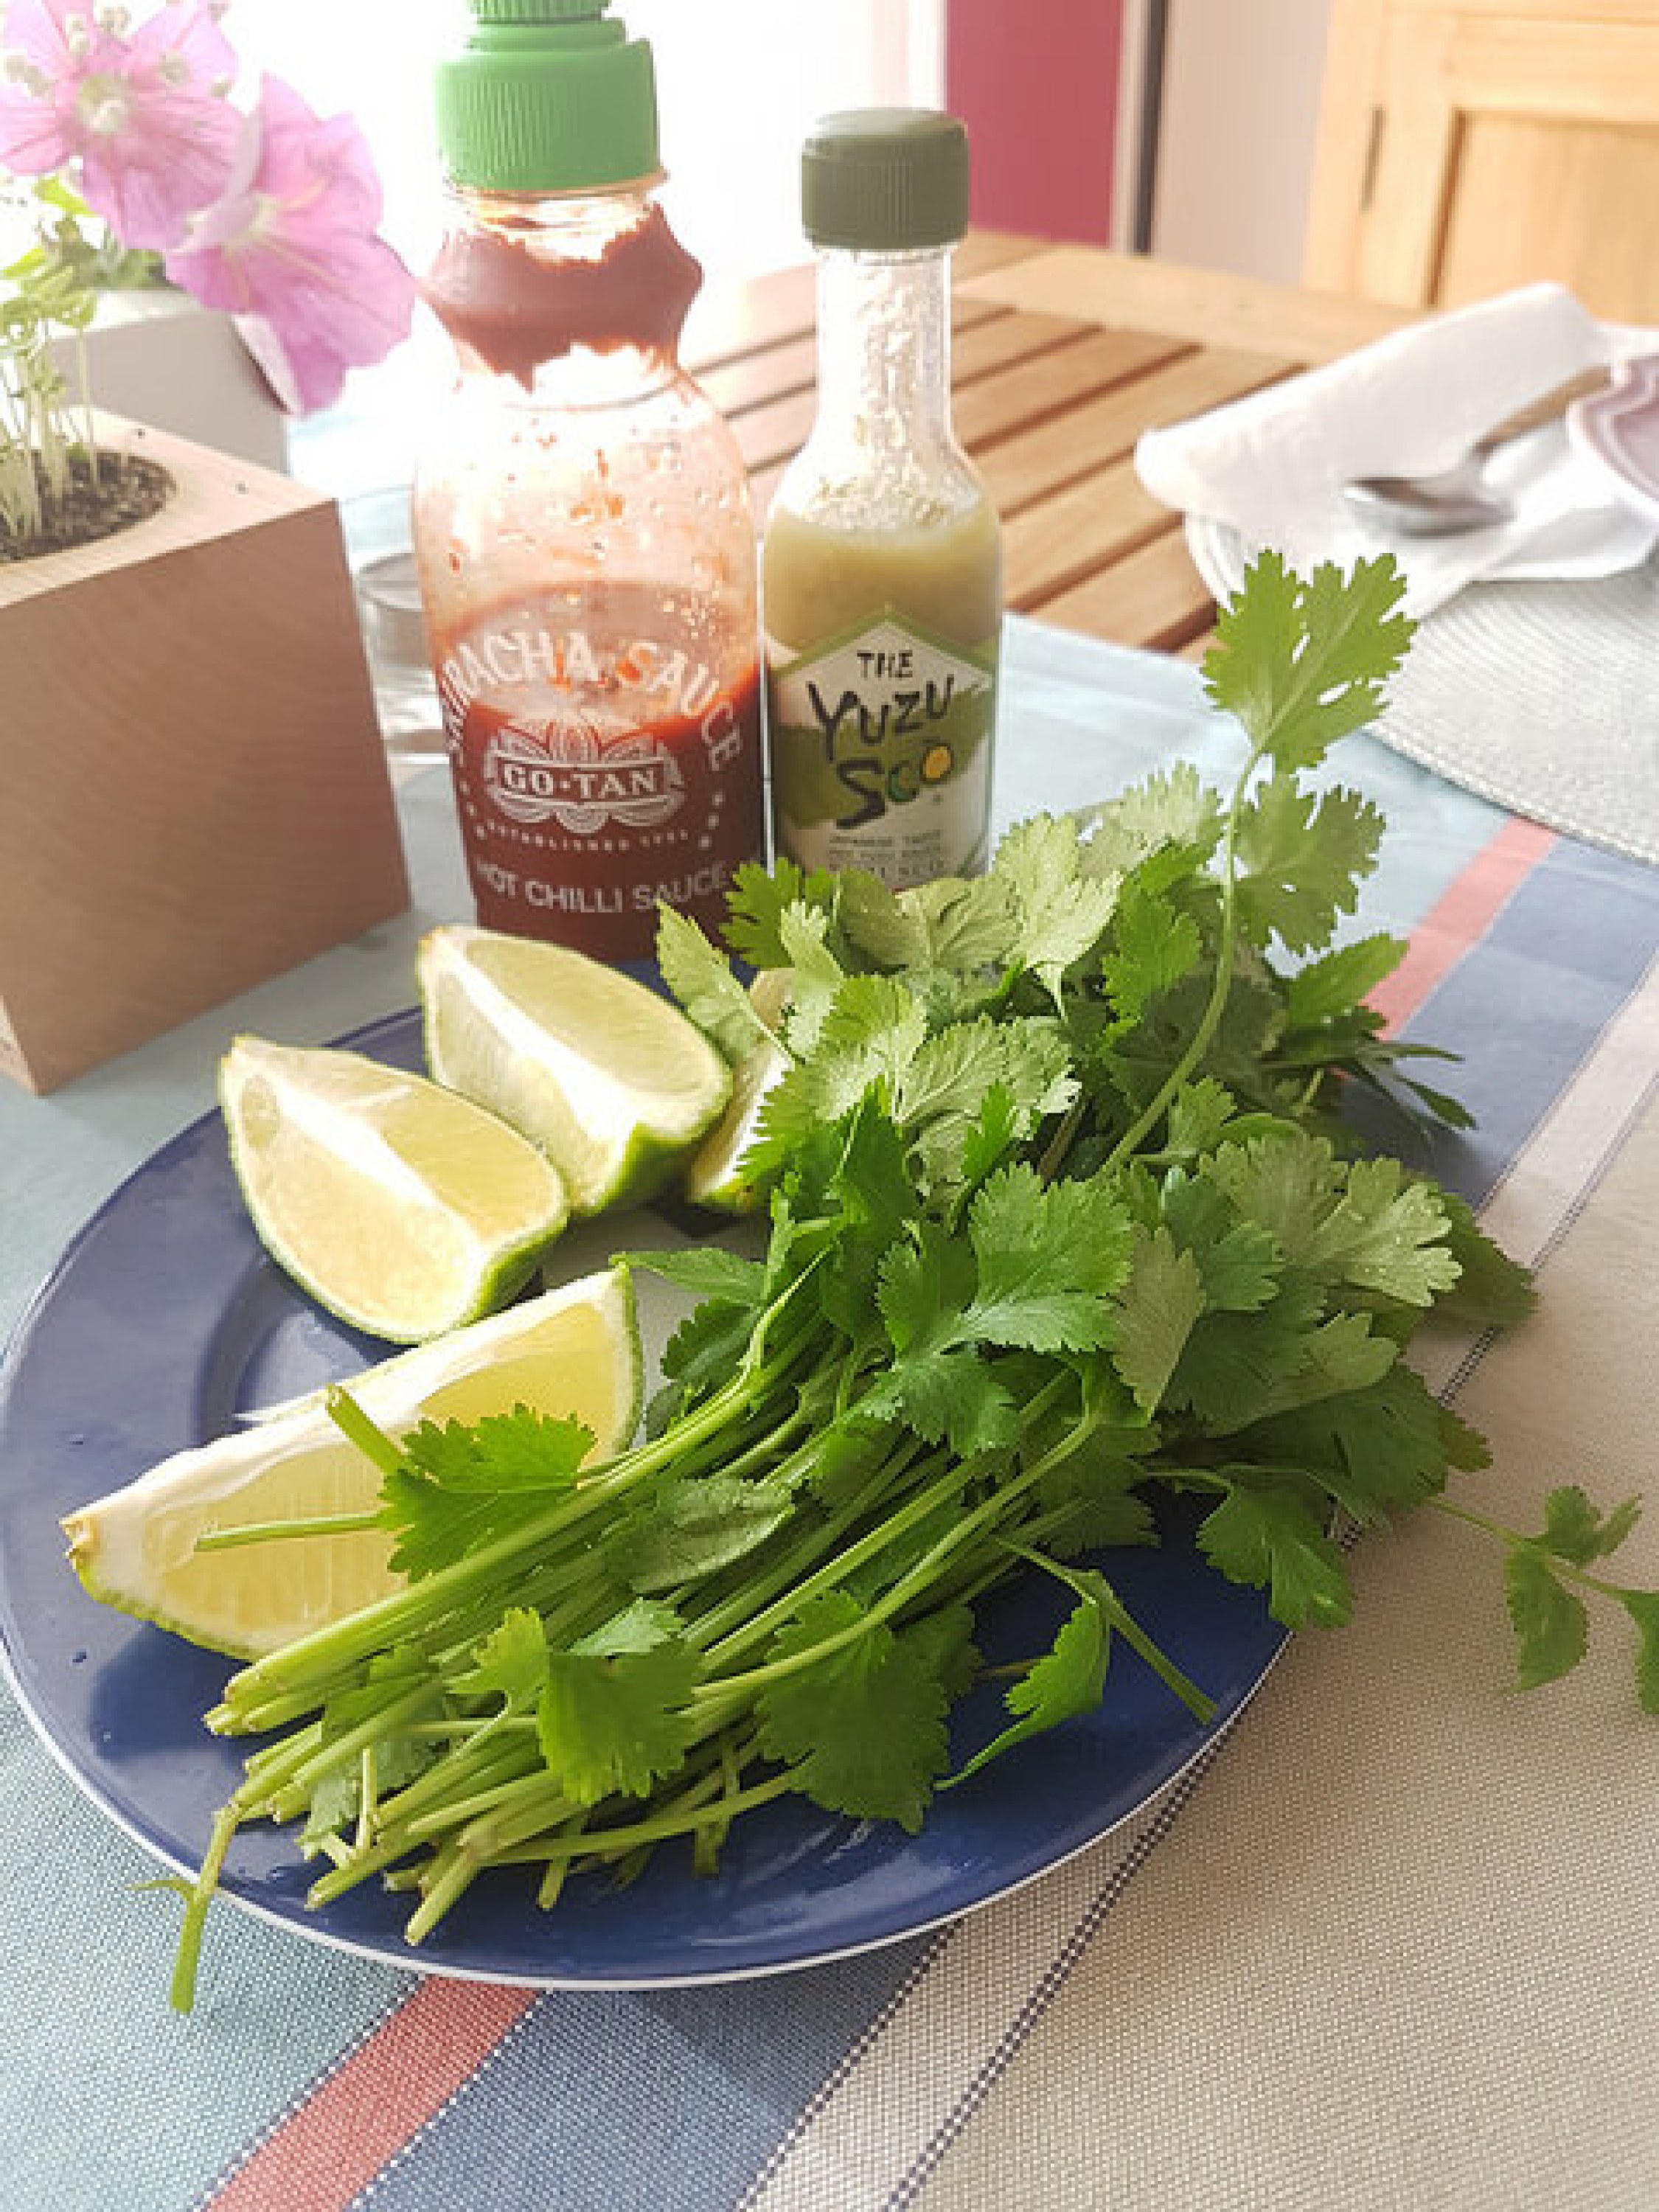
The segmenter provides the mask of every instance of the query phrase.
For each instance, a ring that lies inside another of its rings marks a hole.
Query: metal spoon
[[[1484,434],[1454,466],[1429,475],[1371,477],[1351,480],[1341,487],[1346,498],[1367,523],[1380,531],[1409,536],[1447,535],[1493,526],[1510,519],[1514,502],[1484,483],[1485,467],[1497,452],[1516,437],[1559,418],[1574,402],[1607,387],[1612,373],[1606,366],[1583,372],[1507,417]]]

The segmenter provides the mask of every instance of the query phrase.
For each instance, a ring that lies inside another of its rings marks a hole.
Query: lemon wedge
[[[281,1045],[243,1036],[221,1061],[219,1090],[234,1170],[254,1228],[274,1259],[320,1304],[370,1334],[407,1344],[434,1337],[500,1307],[531,1274],[568,1218],[568,1199],[557,1171],[539,1150],[493,1115],[434,1083],[347,1051]]]
[[[389,1563],[392,1539],[378,1530],[286,1538],[201,1552],[196,1546],[203,1534],[322,1516],[357,1516],[376,1506],[380,1472],[341,1432],[318,1399],[307,1399],[251,1426],[174,1455],[130,1484],[66,1516],[70,1559],[90,1596],[198,1643],[245,1659],[258,1656],[371,1603],[401,1586]],[[369,1368],[347,1382],[356,1401],[392,1437],[403,1437],[423,1419],[471,1421],[522,1405],[548,1415],[575,1415],[595,1432],[594,1459],[621,1450],[636,1428],[642,1392],[642,1363],[632,1286],[619,1267],[579,1279]]]
[[[418,971],[428,1064],[436,1080],[501,1117],[542,1148],[563,1176],[574,1212],[586,1214],[650,1196],[667,1184],[726,1107],[731,1091],[731,1071],[703,1033],[665,998],[630,976],[569,949],[455,924],[429,931],[419,948]]]

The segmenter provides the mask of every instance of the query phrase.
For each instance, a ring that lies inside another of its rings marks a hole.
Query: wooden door
[[[1334,0],[1304,274],[1313,286],[1422,307],[1457,306],[1542,277],[1564,281],[1596,313],[1610,319],[1659,324],[1659,0]]]

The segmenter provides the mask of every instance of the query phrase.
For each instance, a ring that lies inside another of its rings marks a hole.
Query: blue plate
[[[221,1434],[243,1413],[384,1356],[386,1348],[323,1316],[265,1257],[246,1219],[216,1115],[186,1128],[132,1176],[72,1243],[19,1328],[0,1382],[0,1648],[24,1711],[73,1779],[118,1824],[173,1868],[193,1872],[215,1812],[237,1784],[245,1746],[210,1735],[199,1717],[217,1699],[229,1662],[88,1600],[65,1562],[59,1516],[130,1480],[167,1455]],[[697,1877],[684,1849],[665,1849],[626,1890],[579,1877],[550,1913],[535,1908],[532,1875],[507,1869],[482,1879],[418,1950],[402,1941],[410,1899],[368,1884],[319,1911],[303,1901],[311,1875],[288,1832],[261,1824],[240,1832],[223,1875],[226,1896],[298,1933],[406,1968],[549,1987],[643,1987],[726,1979],[802,1966],[915,1935],[1016,1888],[1096,1841],[1147,1803],[1245,1704],[1285,1640],[1258,1597],[1217,1578],[1179,1528],[1159,1549],[1114,1555],[1107,1569],[1130,1609],[1219,1706],[1213,1728],[1204,1730],[1132,1653],[1119,1647],[1099,1711],[1036,1739],[939,1800],[921,1834],[833,1818],[792,1799],[738,1822],[715,1876]],[[981,1607],[981,1644],[991,1658],[1030,1656],[1050,1638],[1066,1599],[1048,1577],[1032,1577]],[[409,1067],[420,1066],[419,1024],[409,1013],[354,1036],[352,1045]],[[964,1753],[1006,1719],[994,1688],[958,1709],[957,1744]]]

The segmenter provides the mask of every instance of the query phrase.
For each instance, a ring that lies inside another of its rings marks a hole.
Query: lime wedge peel
[[[725,1060],[702,1032],[663,996],[628,975],[567,948],[457,924],[440,926],[423,939],[416,961],[428,1060],[435,1080],[498,1115],[543,1149],[564,1177],[574,1212],[585,1214],[648,1198],[670,1182],[728,1103],[732,1079]]]
[[[234,1171],[256,1232],[272,1256],[318,1304],[366,1332],[391,1342],[417,1343],[465,1324],[499,1306],[529,1277],[567,1221],[570,1206],[562,1178],[544,1154],[497,1117],[427,1079],[337,1048],[281,1046],[246,1036],[237,1039],[221,1063],[219,1087]]]
[[[243,1658],[258,1656],[370,1604],[401,1586],[389,1563],[391,1539],[375,1531],[281,1540],[202,1553],[196,1541],[205,1531],[374,1510],[380,1475],[312,1396],[255,1425],[172,1456],[135,1480],[65,1518],[70,1560],[90,1596],[206,1646]],[[595,1432],[595,1460],[620,1451],[637,1428],[643,1391],[643,1365],[632,1283],[619,1267],[568,1284],[348,1378],[354,1397],[395,1438],[426,1419],[472,1420],[523,1404],[545,1414],[575,1414]]]

